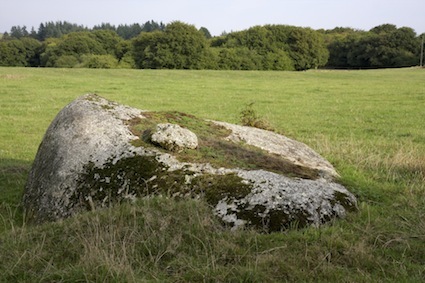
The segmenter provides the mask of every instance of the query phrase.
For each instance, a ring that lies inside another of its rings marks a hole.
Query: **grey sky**
[[[366,30],[381,24],[390,23],[399,26],[407,26],[413,28],[418,34],[425,33],[425,0],[261,0],[181,0],[65,0],[0,0],[0,32],[9,31],[13,25],[27,26],[28,31],[33,27],[37,30],[40,24],[49,21],[66,21],[91,27],[105,22],[117,25],[122,24],[143,23],[149,20],[166,23],[177,20],[192,24],[198,28],[205,27],[214,35],[219,35],[223,32],[243,30],[256,25],[273,24],[283,24],[307,27],[331,29],[335,27],[349,27]]]

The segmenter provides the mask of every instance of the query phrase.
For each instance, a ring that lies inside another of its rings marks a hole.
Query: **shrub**
[[[133,57],[130,53],[128,53],[122,57],[118,64],[118,68],[125,69],[127,69],[136,68],[136,64]]]
[[[117,59],[111,55],[84,55],[83,58],[81,67],[88,68],[98,68],[109,69],[117,67],[118,63]]]
[[[79,61],[77,57],[73,55],[62,55],[55,61],[54,66],[60,68],[71,68],[76,67],[79,63]]]
[[[244,109],[240,112],[240,120],[242,125],[247,126],[258,128],[271,131],[274,131],[272,127],[270,125],[268,121],[267,121],[263,118],[259,116],[258,115],[255,109],[253,108],[254,102],[250,102],[252,103],[247,104]]]

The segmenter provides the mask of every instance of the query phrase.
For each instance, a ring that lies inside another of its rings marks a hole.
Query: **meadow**
[[[425,278],[425,70],[417,68],[349,71],[320,70],[303,72],[228,71],[58,69],[38,68],[0,68],[0,282],[424,282]],[[280,233],[262,234],[254,230],[230,232],[217,222],[205,202],[192,200],[179,201],[157,198],[141,200],[136,203],[88,213],[67,220],[36,226],[26,221],[20,201],[28,172],[44,133],[55,116],[65,105],[85,93],[95,93],[109,99],[141,109],[181,111],[204,118],[239,123],[241,111],[249,104],[278,132],[307,144],[329,160],[341,175],[340,182],[358,197],[359,211],[319,228],[290,229]]]

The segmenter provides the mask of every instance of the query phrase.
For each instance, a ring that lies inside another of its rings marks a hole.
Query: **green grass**
[[[0,282],[165,282],[274,282],[278,281],[315,282],[423,282],[425,278],[425,135],[424,129],[425,105],[425,69],[404,69],[355,71],[257,72],[211,71],[121,70],[49,69],[0,68]],[[310,228],[289,230],[282,233],[262,234],[252,230],[230,232],[219,225],[204,202],[159,199],[143,200],[134,205],[125,205],[107,210],[88,213],[62,222],[50,223],[35,227],[25,221],[20,202],[27,174],[45,130],[60,109],[79,96],[90,92],[138,108],[155,111],[179,111],[210,119],[238,122],[243,109],[253,101],[255,110],[279,132],[306,143],[332,162],[341,175],[341,181],[358,196],[360,211],[319,229]]]

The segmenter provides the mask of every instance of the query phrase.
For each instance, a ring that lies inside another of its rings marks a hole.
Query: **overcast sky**
[[[51,21],[66,21],[90,27],[106,22],[116,25],[123,24],[143,23],[152,20],[166,24],[177,20],[194,25],[198,28],[205,27],[214,35],[219,35],[224,31],[228,32],[243,30],[256,25],[275,24],[282,24],[306,27],[331,29],[335,27],[350,27],[364,30],[368,30],[375,26],[387,23],[395,24],[399,27],[406,26],[413,28],[418,34],[425,33],[425,0],[205,0],[60,0],[0,0],[0,32],[10,31],[11,26],[26,25],[29,32],[33,26],[37,31],[40,23]]]

